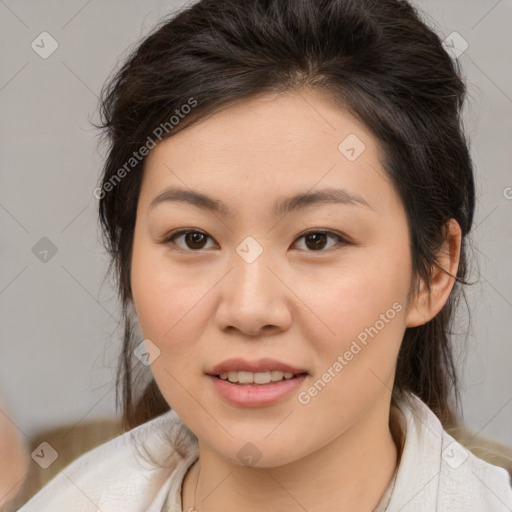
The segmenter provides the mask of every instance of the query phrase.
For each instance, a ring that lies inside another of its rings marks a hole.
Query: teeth
[[[232,383],[247,384],[267,384],[271,382],[277,382],[286,379],[290,379],[294,377],[294,374],[289,372],[275,371],[258,372],[236,371],[232,371],[228,372],[222,372],[219,376],[222,380],[227,380]]]
[[[251,383],[254,382],[254,374],[253,374],[249,372],[241,371],[239,372],[238,373],[238,382],[241,384]],[[228,379],[235,377],[236,379],[236,376],[231,374],[233,373],[229,371],[228,375]]]

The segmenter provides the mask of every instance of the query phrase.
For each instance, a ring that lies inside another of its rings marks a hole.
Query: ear
[[[420,282],[420,286],[409,307],[406,318],[406,327],[415,327],[424,324],[433,318],[442,308],[447,301],[454,284],[457,273],[459,262],[461,242],[461,229],[455,219],[451,219],[444,225],[445,239],[439,251],[434,265],[431,271],[430,288],[430,294],[424,282]]]

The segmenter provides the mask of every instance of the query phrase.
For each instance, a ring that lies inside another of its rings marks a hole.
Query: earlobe
[[[430,285],[430,293],[424,281],[421,283],[409,308],[406,319],[406,327],[416,327],[424,324],[434,318],[446,303],[448,299],[455,282],[459,263],[461,243],[461,229],[455,219],[451,219],[444,225],[445,239],[438,253],[435,264],[431,270]]]

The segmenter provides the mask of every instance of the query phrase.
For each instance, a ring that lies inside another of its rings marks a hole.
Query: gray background
[[[11,418],[26,436],[55,425],[114,415],[114,370],[120,345],[116,331],[118,312],[116,299],[110,282],[102,283],[108,262],[99,240],[95,197],[91,193],[97,185],[103,155],[97,144],[97,134],[87,120],[96,119],[98,91],[122,55],[156,24],[158,20],[184,2],[158,1],[20,1],[0,0],[0,69],[1,161],[0,216],[1,228],[0,265],[0,389],[10,410]],[[510,263],[512,252],[511,196],[512,127],[511,0],[431,0],[417,3],[443,39],[456,30],[470,45],[459,58],[468,79],[469,102],[464,115],[477,173],[478,203],[473,241],[478,283],[467,290],[471,311],[471,330],[466,343],[463,336],[455,340],[461,352],[463,407],[467,424],[480,433],[512,446],[512,380],[511,363],[512,273]],[[42,31],[50,33],[60,46],[48,59],[42,59],[30,46]],[[56,254],[44,263],[38,259],[31,248],[45,236],[58,248]],[[462,333],[467,323],[467,314],[461,311],[459,329]]]

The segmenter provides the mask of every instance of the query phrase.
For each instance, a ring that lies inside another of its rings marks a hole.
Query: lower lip
[[[277,402],[297,389],[306,378],[307,374],[302,374],[291,379],[271,383],[263,385],[242,385],[230,383],[230,382],[208,374],[208,376],[218,392],[225,400],[234,405],[249,407],[255,407],[273,404]]]

